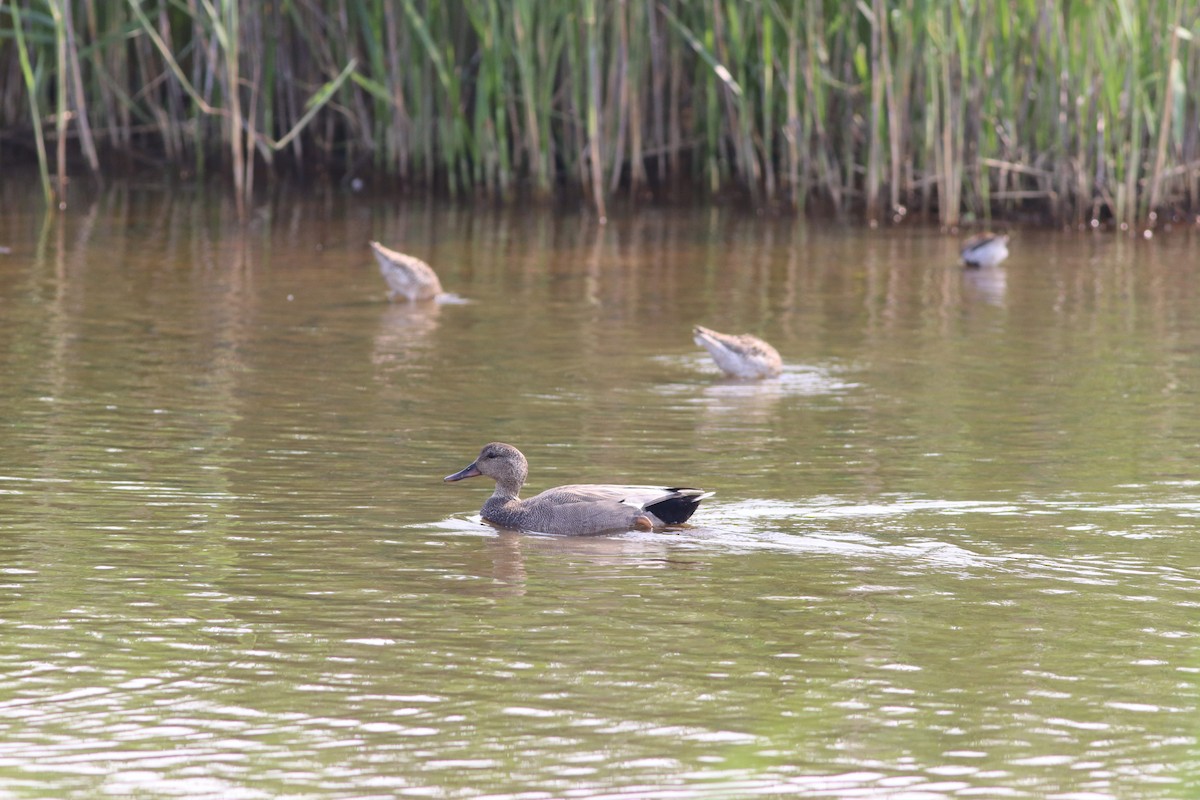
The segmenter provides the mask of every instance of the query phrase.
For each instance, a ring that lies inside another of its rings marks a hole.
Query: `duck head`
[[[476,460],[465,468],[444,478],[444,482],[453,482],[472,477],[485,476],[494,479],[498,486],[507,489],[515,495],[526,480],[528,468],[526,459],[518,449],[505,443],[493,442],[484,446]]]

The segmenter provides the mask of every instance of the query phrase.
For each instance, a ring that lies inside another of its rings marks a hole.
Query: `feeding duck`
[[[782,370],[782,361],[778,352],[766,342],[749,334],[735,335],[722,333],[696,325],[693,330],[695,343],[707,349],[720,369],[732,377],[750,379],[778,376]]]
[[[549,489],[527,499],[520,499],[519,493],[527,478],[528,466],[526,458],[516,447],[495,441],[484,446],[476,460],[464,469],[444,478],[447,483],[483,475],[496,481],[495,491],[484,504],[480,512],[483,519],[500,527],[558,534],[584,535],[635,529],[646,531],[684,523],[690,518],[702,500],[712,494],[699,489],[595,484],[567,485]]]
[[[375,241],[371,241],[370,245],[379,263],[381,272],[389,288],[389,298],[395,302],[402,296],[411,301],[420,301],[434,299],[443,292],[437,273],[425,262],[417,258],[387,248]]]
[[[986,267],[998,264],[1009,256],[1007,245],[1010,236],[1006,234],[996,234],[988,232],[974,235],[963,242],[961,252],[962,260],[967,266],[976,267]]]

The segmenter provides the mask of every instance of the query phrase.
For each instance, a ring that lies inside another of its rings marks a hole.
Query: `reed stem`
[[[9,7],[21,71],[27,91],[27,97],[31,115],[44,198],[48,208],[55,208],[54,193],[51,184],[39,105],[39,92],[26,43],[20,8],[16,3]]]

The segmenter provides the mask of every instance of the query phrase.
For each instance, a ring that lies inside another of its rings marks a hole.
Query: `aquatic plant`
[[[189,0],[27,0],[0,6],[0,158],[10,162],[36,153],[48,203],[57,203],[69,170],[111,171],[118,156],[190,174],[208,174],[217,162],[242,203],[252,195],[259,175],[331,173],[412,189],[497,197],[579,195],[600,211],[623,192],[744,197],[749,203],[858,213],[875,222],[925,213],[950,226],[972,218],[1033,212],[1063,223],[1109,221],[1126,227],[1150,223],[1162,212],[1200,211],[1200,92],[1200,56],[1194,43],[1200,9],[1179,0],[1118,0],[1112,3],[1020,0],[864,0],[854,3],[789,0]]]

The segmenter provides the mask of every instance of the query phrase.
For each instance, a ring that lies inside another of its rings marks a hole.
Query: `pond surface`
[[[440,798],[1018,797],[1080,800],[1193,797],[1200,788],[1200,538],[1200,261],[1194,232],[1131,240],[1121,235],[1018,231],[1002,268],[965,273],[957,264],[957,238],[923,228],[881,231],[720,211],[642,211],[601,228],[582,216],[281,192],[243,229],[213,197],[152,186],[115,188],[48,221],[11,182],[0,197],[0,391],[0,798]],[[442,484],[493,439],[518,445],[532,464],[528,490],[583,481],[696,485],[715,491],[684,530],[572,538],[499,531],[479,521],[487,479]],[[755,384],[725,382],[689,334],[693,324],[766,337],[787,362],[781,378]],[[462,303],[390,305],[367,243],[371,238],[428,260]]]

